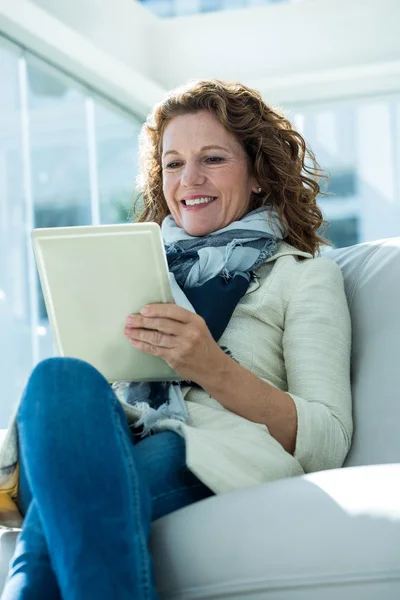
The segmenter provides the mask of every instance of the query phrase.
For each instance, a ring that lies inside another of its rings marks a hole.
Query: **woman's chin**
[[[199,237],[207,235],[211,233],[216,230],[212,225],[187,223],[184,222],[182,225],[186,232],[190,235],[195,237]]]
[[[205,236],[218,230],[224,227],[224,222],[228,220],[228,216],[224,210],[221,210],[221,204],[218,198],[213,201],[204,205],[195,206],[188,208],[181,206],[179,208],[179,212],[178,225],[184,229],[188,234],[196,237]]]

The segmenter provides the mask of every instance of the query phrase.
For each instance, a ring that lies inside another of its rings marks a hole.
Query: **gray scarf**
[[[172,292],[175,302],[188,310],[202,315],[217,343],[225,329],[237,304],[246,291],[254,272],[266,259],[275,254],[277,242],[285,237],[285,231],[275,211],[270,206],[257,209],[222,229],[202,237],[191,236],[178,226],[170,214],[165,218],[161,226],[169,267]],[[117,381],[112,386],[120,401],[136,408],[141,415],[135,426],[142,427],[142,436],[148,435],[160,420],[170,418],[186,422],[189,416],[181,389],[181,384],[197,386],[195,382],[131,382]],[[224,351],[232,356],[228,349],[223,347]]]

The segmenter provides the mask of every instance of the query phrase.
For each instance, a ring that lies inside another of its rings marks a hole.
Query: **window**
[[[400,236],[400,191],[395,174],[398,169],[399,143],[400,104],[398,98],[389,97],[385,100],[366,100],[320,109],[312,107],[287,111],[295,128],[301,132],[314,153],[320,165],[330,176],[330,181],[327,191],[333,195],[325,197],[321,196],[318,202],[326,219],[330,224],[326,236],[334,243],[334,247],[342,247],[365,241]]]
[[[19,90],[19,50],[9,45],[0,45],[0,54],[1,92],[0,97],[0,332],[0,426],[5,427],[14,402],[20,394],[24,380],[27,365],[32,366],[32,348],[29,324],[30,302],[28,283],[29,277],[26,230],[27,226],[23,169],[23,153],[21,119],[19,117],[20,95]]]
[[[194,14],[236,9],[241,9],[264,5],[294,1],[292,0],[138,0],[160,18],[168,18]]]
[[[53,342],[31,248],[30,232],[33,228],[121,222],[127,221],[132,201],[137,170],[137,139],[141,124],[132,116],[98,98],[93,97],[84,88],[0,37],[0,186],[0,427],[5,428],[12,409],[21,394],[27,378],[36,363],[54,354]]]

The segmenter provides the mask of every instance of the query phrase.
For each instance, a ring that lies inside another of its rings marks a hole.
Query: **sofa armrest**
[[[232,598],[239,599],[319,600],[355,598],[389,600],[400,596],[400,464],[376,465],[324,471],[219,495],[182,509],[153,523],[151,545],[158,586],[162,598],[176,597],[190,599]]]

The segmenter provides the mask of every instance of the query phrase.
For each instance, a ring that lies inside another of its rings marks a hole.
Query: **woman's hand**
[[[185,380],[193,381],[204,387],[207,378],[216,373],[220,364],[226,359],[226,355],[213,339],[203,318],[175,304],[155,304],[144,307],[139,315],[131,315],[127,317],[124,335],[128,337],[133,346],[147,353],[160,357]]]

